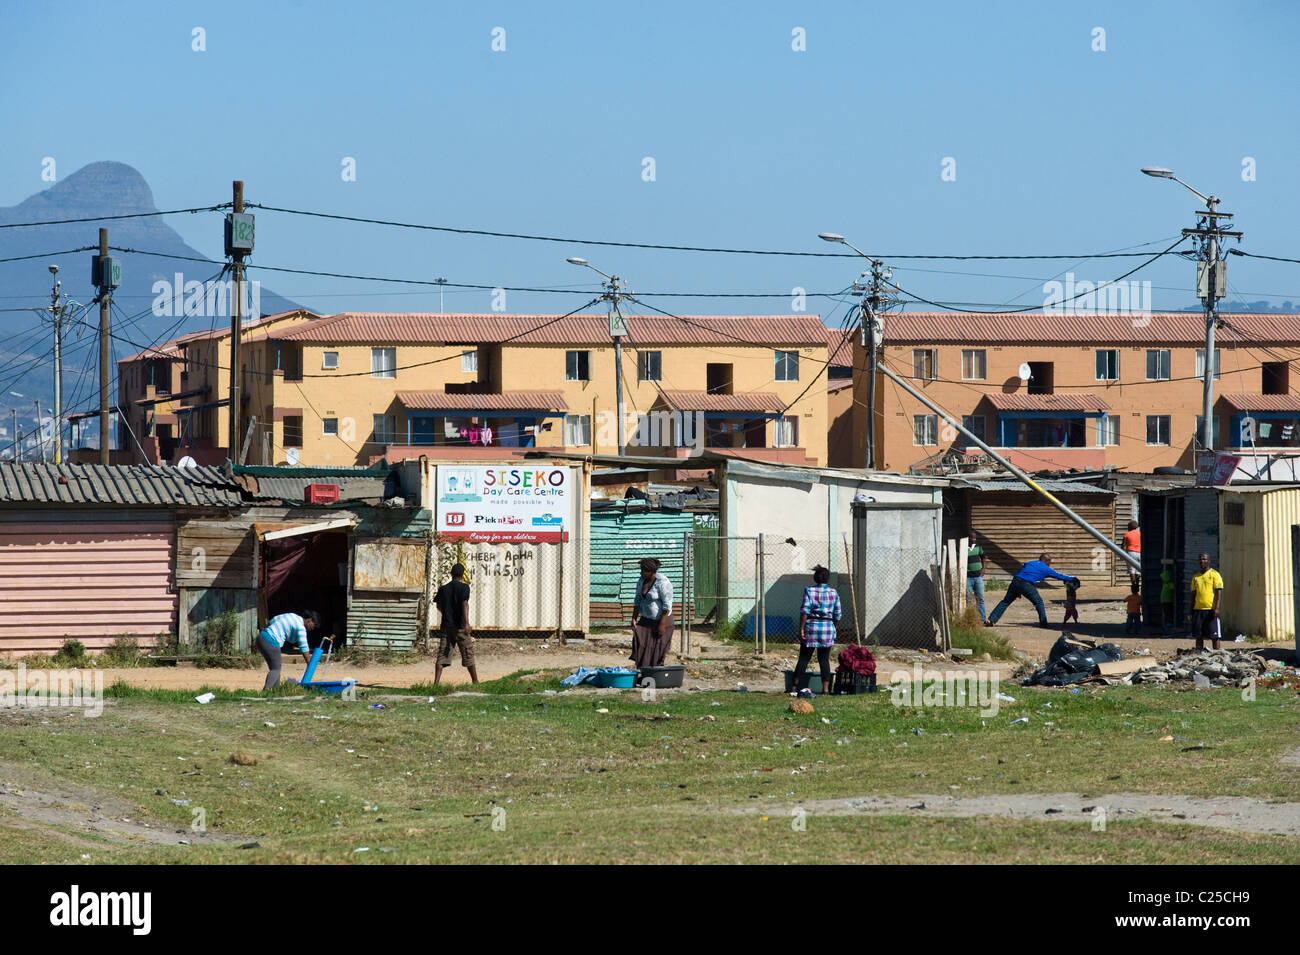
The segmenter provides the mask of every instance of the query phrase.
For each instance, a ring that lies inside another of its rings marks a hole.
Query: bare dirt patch
[[[1096,807],[1100,807],[1108,823],[1126,820],[1149,820],[1254,833],[1294,836],[1300,834],[1300,802],[1271,803],[1239,796],[1203,798],[1175,795],[1110,794],[1087,797],[1076,793],[1025,793],[969,797],[927,794],[910,796],[867,796],[803,802],[797,805],[811,815],[915,815],[937,817],[981,817],[1094,823]],[[773,806],[740,809],[744,813],[774,813]]]
[[[21,828],[33,828],[86,845],[103,846],[81,837],[94,837],[114,844],[163,845],[246,842],[246,837],[224,833],[197,833],[153,818],[134,807],[99,790],[35,773],[27,767],[4,763],[0,768],[0,808],[12,814]]]

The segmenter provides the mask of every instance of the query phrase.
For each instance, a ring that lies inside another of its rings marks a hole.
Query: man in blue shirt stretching
[[[1025,596],[1033,602],[1038,614],[1039,626],[1043,628],[1049,628],[1043,601],[1036,586],[1049,577],[1072,583],[1078,587],[1079,579],[1058,573],[1051,568],[1051,555],[1043,552],[1037,560],[1027,562],[1013,578],[1004,597],[995,608],[988,619],[988,626],[995,625],[1009,605],[1021,596]]]

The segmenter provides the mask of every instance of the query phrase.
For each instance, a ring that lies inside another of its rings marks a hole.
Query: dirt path
[[[976,797],[955,797],[950,795],[868,796],[803,802],[797,805],[811,815],[868,815],[895,814],[937,817],[987,817],[1094,823],[1103,812],[1106,822],[1149,819],[1252,833],[1300,836],[1300,802],[1268,803],[1246,797],[1231,796],[1204,798],[1176,795],[1111,794],[1085,797],[1076,793],[1027,793]],[[739,812],[773,814],[781,811],[770,807],[745,807]]]
[[[0,763],[0,808],[18,818],[11,820],[0,814],[0,828],[6,826],[37,830],[63,839],[84,848],[104,849],[103,841],[94,841],[87,836],[117,844],[162,845],[245,842],[247,837],[225,833],[197,833],[158,820],[103,791],[38,774],[26,767]]]

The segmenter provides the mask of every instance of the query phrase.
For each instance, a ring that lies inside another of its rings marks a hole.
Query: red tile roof
[[[828,355],[832,365],[853,365],[854,345],[858,338],[858,332],[855,327],[846,331],[826,327],[826,338],[829,351]]]
[[[1293,394],[1263,395],[1235,393],[1222,395],[1223,402],[1240,411],[1277,412],[1300,412],[1300,395]]]
[[[1148,317],[1120,315],[1017,315],[946,313],[906,313],[884,315],[884,341],[886,345],[945,343],[979,344],[988,343],[1153,344],[1192,345],[1205,342],[1204,316],[1200,313],[1154,313]],[[1218,341],[1224,345],[1243,344],[1300,345],[1300,314],[1226,314],[1221,316],[1243,331],[1244,336],[1225,326],[1217,330]]]
[[[545,411],[569,409],[565,399],[560,393],[535,392],[509,392],[498,394],[451,394],[443,392],[398,392],[397,400],[409,410],[507,411],[540,410]]]
[[[565,318],[557,315],[389,313],[343,313],[267,335],[278,340],[332,343],[488,344],[551,345],[609,345],[608,320],[605,314],[580,314]],[[628,316],[628,343],[640,346],[710,344],[777,346],[826,346],[827,330],[816,315],[789,315],[785,316],[683,316],[677,319],[659,316]]]
[[[1098,395],[1089,393],[1069,394],[1052,394],[1046,395],[1018,392],[1010,394],[992,393],[987,396],[993,407],[1001,411],[1042,411],[1089,412],[1109,410],[1109,404]]]
[[[217,338],[228,337],[230,332],[229,321],[224,326],[183,334],[163,343],[119,360],[118,364],[135,361],[145,357],[160,358],[172,357],[181,360],[183,356],[180,346],[196,341]],[[252,321],[244,320],[241,325],[243,332],[259,331],[264,325],[292,315],[302,314],[319,318],[316,314],[304,309],[295,309],[261,317]],[[263,340],[265,334],[260,334],[254,337],[247,337],[249,341]]]
[[[773,393],[751,393],[727,395],[696,391],[680,391],[666,390],[662,392],[664,403],[671,409],[677,411],[732,412],[782,412],[787,405]]]

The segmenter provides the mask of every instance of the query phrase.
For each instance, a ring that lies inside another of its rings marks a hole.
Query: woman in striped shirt
[[[836,639],[837,624],[842,614],[841,604],[838,593],[828,586],[829,569],[818,565],[813,571],[814,585],[805,589],[801,607],[798,632],[801,645],[794,675],[794,691],[798,693],[814,648],[817,650],[823,693],[831,693],[831,676],[829,652]]]

